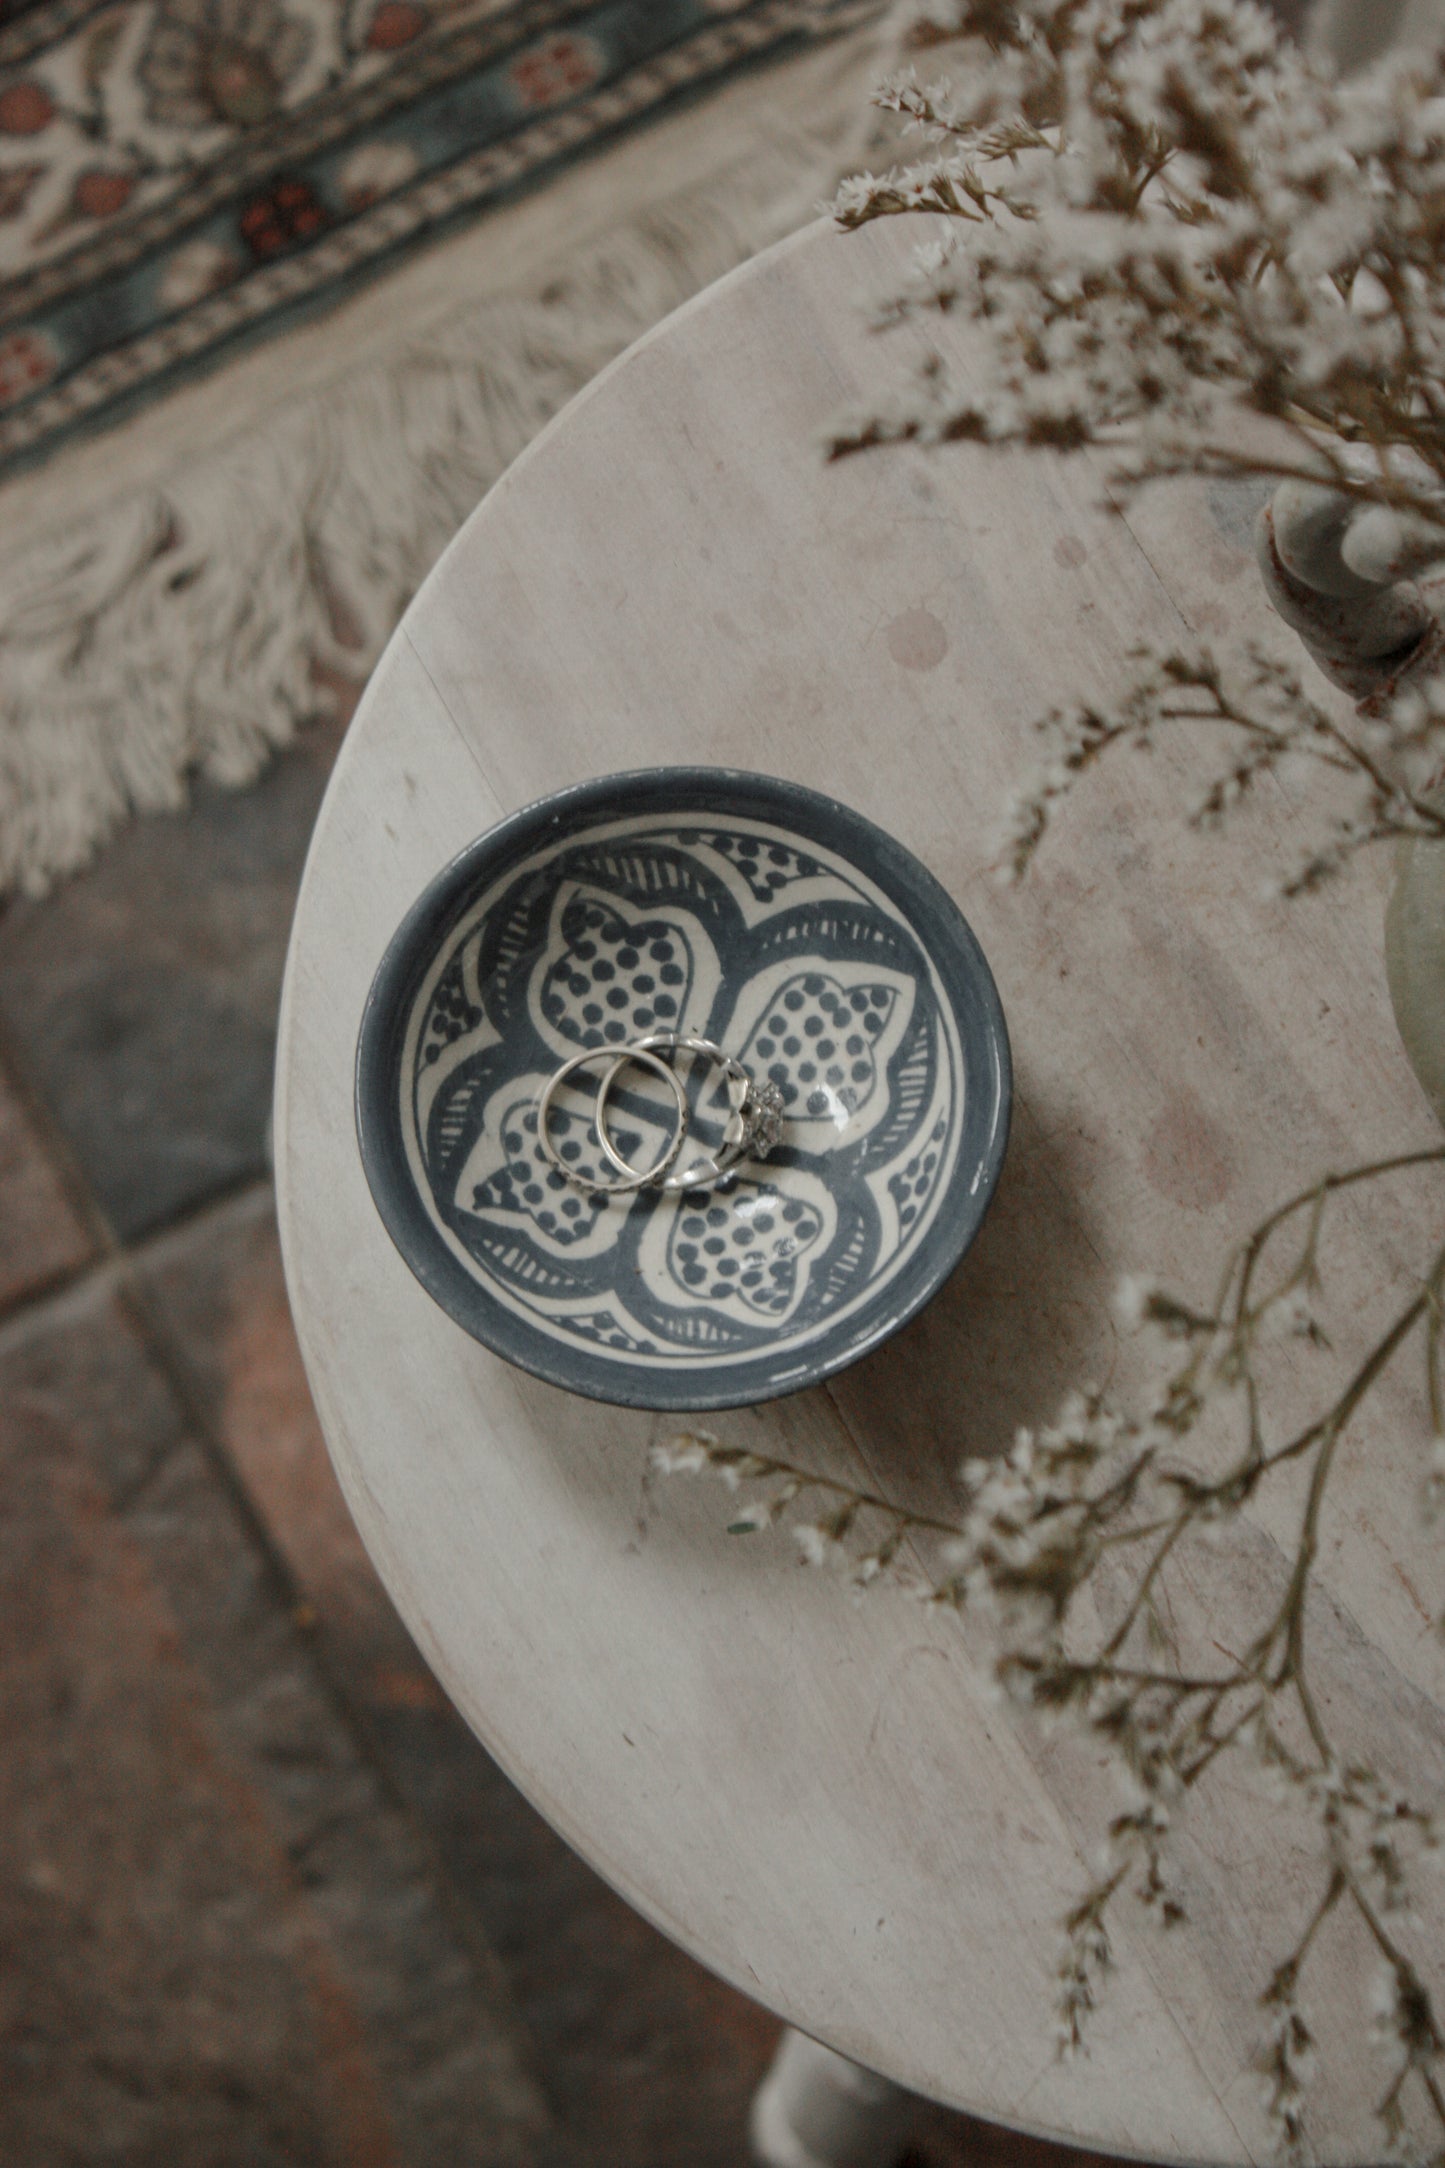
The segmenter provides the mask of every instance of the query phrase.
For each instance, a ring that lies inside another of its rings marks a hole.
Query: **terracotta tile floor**
[[[139,823],[50,900],[13,903],[0,919],[0,2160],[17,2168],[295,2168],[742,2168],[746,2105],[777,2038],[776,2023],[677,1952],[598,1881],[518,1796],[448,1707],[374,1577],[331,1475],[286,1309],[265,1153],[276,1006],[294,890],[339,729],[316,729],[240,796],[201,791],[189,814]],[[911,2156],[916,2168],[1084,2168],[1083,2157],[929,2111]]]

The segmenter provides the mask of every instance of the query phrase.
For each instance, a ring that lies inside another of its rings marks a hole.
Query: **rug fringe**
[[[561,263],[539,292],[481,302],[203,459],[0,562],[0,889],[37,894],[82,864],[130,813],[179,808],[193,775],[235,786],[253,779],[273,751],[328,706],[317,666],[356,677],[369,668],[430,565],[486,489],[561,405],[637,335],[707,283],[813,215],[841,160],[837,139],[771,143],[697,190],[649,212],[576,261]]]

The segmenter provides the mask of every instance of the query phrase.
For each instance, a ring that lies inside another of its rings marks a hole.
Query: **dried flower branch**
[[[1207,650],[1190,656],[1137,649],[1138,676],[1111,713],[1085,702],[1049,714],[1036,726],[1045,744],[1045,759],[1010,811],[1003,852],[1004,869],[1015,879],[1025,874],[1058,802],[1081,776],[1118,744],[1150,751],[1165,724],[1185,724],[1201,737],[1212,731],[1225,738],[1225,760],[1212,774],[1186,816],[1194,828],[1217,829],[1263,779],[1303,763],[1346,780],[1320,834],[1278,885],[1287,897],[1316,888],[1370,843],[1406,835],[1445,841],[1445,811],[1429,789],[1445,760],[1445,680],[1431,678],[1399,689],[1381,714],[1361,716],[1352,732],[1307,694],[1299,674],[1256,648],[1249,651],[1244,669],[1227,672]]]
[[[920,210],[967,223],[967,245],[950,229],[931,241],[915,280],[884,307],[881,322],[920,324],[930,336],[928,392],[918,411],[868,413],[834,433],[835,454],[895,436],[1108,449],[1132,482],[1178,471],[1305,476],[1394,506],[1437,528],[1445,479],[1445,403],[1439,394],[1445,310],[1445,108],[1445,57],[1415,55],[1342,84],[1314,63],[1250,0],[958,0],[952,27],[987,43],[962,86],[898,81],[877,96],[931,147],[921,164],[882,177],[854,176],[840,187],[834,213],[843,227]],[[1240,443],[1242,410],[1280,424],[1274,453]],[[939,334],[947,317],[977,326],[985,336],[957,342]],[[1007,164],[1006,188],[980,177]],[[1376,456],[1362,473],[1358,447]]]
[[[932,222],[907,278],[876,311],[876,326],[921,334],[923,359],[894,396],[840,422],[827,444],[833,458],[898,440],[1098,451],[1111,464],[1116,502],[1154,478],[1188,473],[1328,485],[1349,515],[1356,589],[1381,596],[1355,678],[1314,640],[1311,649],[1342,685],[1373,694],[1351,722],[1309,695],[1298,673],[1259,651],[1228,667],[1211,656],[1138,652],[1135,683],[1108,709],[1083,702],[1044,719],[1045,763],[1013,807],[1005,854],[1010,872],[1025,873],[1066,791],[1117,745],[1149,750],[1177,725],[1218,751],[1188,819],[1215,829],[1267,778],[1306,776],[1319,828],[1280,886],[1290,896],[1320,886],[1368,844],[1395,836],[1445,842],[1445,678],[1430,675],[1445,644],[1408,577],[1445,558],[1445,47],[1340,83],[1288,42],[1254,0],[930,0],[916,45],[953,33],[979,40],[962,86],[894,81],[876,99],[927,146],[917,164],[844,183],[834,208],[843,229],[921,212]],[[1421,1496],[1445,1509],[1445,1241],[1365,1350],[1337,1358],[1320,1319],[1324,1251],[1337,1196],[1445,1165],[1443,1146],[1327,1175],[1265,1217],[1227,1258],[1210,1302],[1187,1300],[1143,1278],[1120,1290],[1120,1317],[1168,1351],[1156,1386],[1131,1413],[1089,1387],[997,1461],[967,1460],[956,1518],[917,1516],[880,1495],[693,1434],[654,1451],[658,1470],[716,1474],[741,1495],[734,1533],[788,1524],[806,1561],[838,1566],[859,1589],[890,1573],[933,1604],[991,1619],[1000,1684],[1040,1718],[1069,1720],[1108,1749],[1132,1787],[1098,1874],[1068,1915],[1056,1986],[1060,2048],[1077,2052],[1111,1964],[1110,1922],[1120,1901],[1137,1901],[1165,1929],[1186,1917],[1174,1836],[1224,1764],[1251,1770],[1307,1819],[1319,1851],[1317,1893],[1263,1989],[1259,2070],[1281,2148],[1302,2159],[1316,2044],[1301,1992],[1342,1914],[1361,1922],[1379,1958],[1374,2027],[1389,2068],[1377,2113],[1394,2145],[1413,2099],[1433,2121],[1435,2168],[1445,2168],[1445,2032],[1400,1930],[1422,1860],[1445,1853],[1445,1821],[1336,1740],[1311,1676],[1308,1620],[1331,1482],[1362,1406],[1408,1354],[1421,1360]],[[1191,1553],[1264,1503],[1295,1514],[1293,1551],[1238,1654],[1178,1628]],[[1344,1372],[1287,1423],[1274,1388],[1298,1345]],[[1281,545],[1269,592],[1309,641],[1315,620]]]
[[[1342,83],[1300,51],[1253,0],[960,0],[930,20],[983,42],[962,87],[899,79],[876,96],[929,146],[916,165],[843,183],[833,208],[844,229],[906,213],[928,213],[933,228],[904,284],[876,312],[879,328],[910,324],[925,339],[922,362],[892,398],[838,424],[828,443],[834,457],[899,439],[1104,451],[1117,500],[1154,478],[1184,473],[1319,482],[1374,512],[1377,547],[1412,572],[1445,553],[1445,53],[1405,58]],[[1141,679],[1114,714],[1082,708],[1046,719],[1045,765],[1023,792],[1006,848],[1021,869],[1070,783],[1116,743],[1146,744],[1164,719],[1230,725],[1234,749],[1190,817],[1211,822],[1291,754],[1351,772],[1356,786],[1283,882],[1286,894],[1319,885],[1369,842],[1443,831],[1426,793],[1445,756],[1445,686],[1383,695],[1359,730],[1346,729],[1264,656],[1233,676],[1205,652],[1187,666],[1171,655],[1141,654]]]
[[[1392,2064],[1379,2112],[1388,2134],[1399,2128],[1405,2091],[1413,2082],[1445,2131],[1441,2030],[1427,1989],[1388,1924],[1405,1907],[1419,1859],[1445,1845],[1438,1809],[1405,1797],[1335,1743],[1310,1679],[1306,1621],[1330,1478],[1348,1429],[1381,1378],[1413,1344],[1421,1356],[1432,1429],[1421,1440],[1421,1488],[1437,1482],[1445,1451],[1439,1419],[1439,1323],[1445,1279],[1445,1244],[1427,1263],[1417,1287],[1310,1419],[1273,1436],[1267,1414],[1271,1354],[1292,1341],[1330,1350],[1317,1310],[1331,1204],[1343,1192],[1445,1164],[1445,1145],[1331,1174],[1268,1214],[1229,1257],[1208,1305],[1183,1300],[1148,1280],[1120,1288],[1120,1322],[1152,1333],[1174,1356],[1139,1414],[1126,1413],[1093,1388],[1072,1396],[1051,1428],[1021,1432],[1004,1458],[964,1462],[962,1508],[953,1520],[911,1512],[876,1493],[692,1433],[653,1450],[656,1471],[715,1475],[744,1499],[730,1526],[738,1534],[787,1523],[806,1562],[836,1565],[861,1587],[891,1569],[934,1605],[988,1617],[997,1633],[996,1676],[1013,1701],[1048,1719],[1070,1718],[1106,1746],[1130,1781],[1132,1802],[1110,1825],[1107,1862],[1066,1920],[1056,1999],[1060,2048],[1076,2052],[1110,1964],[1110,1912],[1127,1893],[1166,1929],[1185,1919],[1185,1902],[1171,1863],[1173,1835],[1196,1790],[1225,1758],[1250,1764],[1312,1820],[1321,1858],[1320,1898],[1260,1997],[1267,2028],[1260,2055],[1269,2111],[1283,2146],[1299,2154],[1314,2050],[1299,1991],[1313,1950],[1341,1905],[1363,1920],[1382,1960],[1376,2027]],[[1202,1656],[1161,1626],[1164,1593],[1193,1543],[1212,1539],[1289,1470],[1304,1481],[1294,1548],[1281,1588],[1236,1657]],[[1106,1628],[1088,1625],[1096,1607],[1077,1602],[1107,1553],[1117,1614]],[[1239,1434],[1223,1458],[1202,1443],[1208,1418],[1238,1416]]]

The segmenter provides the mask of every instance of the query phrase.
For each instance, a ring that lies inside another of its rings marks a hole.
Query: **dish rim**
[[[745,770],[683,764],[622,771],[564,787],[519,808],[462,848],[428,883],[394,930],[371,981],[358,1030],[354,1071],[354,1118],[361,1160],[373,1201],[395,1247],[426,1292],[468,1335],[523,1371],[559,1388],[605,1404],[679,1414],[758,1404],[820,1384],[890,1338],[931,1300],[967,1253],[986,1215],[1005,1158],[1012,1106],[1012,1064],[1006,1022],[994,978],[977,938],[948,891],[911,851],[865,815],[807,786]],[[954,1016],[964,1060],[964,1131],[948,1190],[916,1254],[853,1321],[843,1344],[830,1352],[826,1333],[802,1375],[769,1382],[767,1350],[689,1386],[686,1372],[612,1361],[603,1366],[505,1308],[456,1258],[433,1226],[408,1167],[397,1084],[406,1033],[420,983],[452,928],[480,893],[553,837],[559,846],[601,817],[674,813],[684,822],[699,817],[769,820],[843,857],[882,890],[902,913],[942,984]]]

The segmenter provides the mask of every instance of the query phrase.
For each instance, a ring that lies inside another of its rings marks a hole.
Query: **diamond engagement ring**
[[[655,1167],[645,1179],[647,1184],[670,1194],[710,1186],[745,1158],[763,1159],[781,1141],[785,1103],[779,1086],[770,1079],[757,1080],[742,1063],[714,1042],[697,1035],[663,1031],[652,1033],[619,1050],[598,1089],[595,1118],[598,1139],[608,1160],[620,1173],[635,1177],[636,1170],[617,1149],[610,1136],[607,1118],[608,1102],[617,1078],[630,1060],[667,1051],[692,1053],[720,1065],[725,1073],[729,1113],[719,1149],[677,1173]]]

